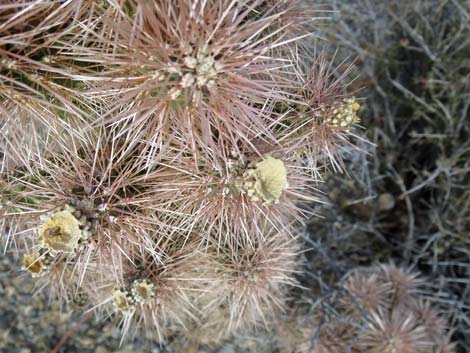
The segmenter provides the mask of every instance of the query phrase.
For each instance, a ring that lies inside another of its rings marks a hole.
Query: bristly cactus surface
[[[424,279],[406,269],[399,268],[394,265],[385,265],[381,266],[353,270],[344,281],[344,293],[339,297],[333,316],[319,310],[313,315],[308,316],[303,319],[303,339],[299,339],[296,352],[331,353],[440,353],[455,352],[455,344],[450,342],[451,333],[447,327],[447,318],[440,312],[432,308],[423,291]]]
[[[1,238],[5,246],[23,252],[23,269],[37,279],[38,288],[49,288],[51,298],[95,313],[98,318],[114,317],[125,337],[134,337],[139,331],[162,340],[177,333],[205,343],[215,343],[235,333],[269,326],[288,307],[289,290],[298,285],[295,275],[301,270],[299,228],[312,211],[308,206],[317,199],[315,185],[329,166],[336,170],[344,169],[336,147],[349,142],[359,118],[359,102],[346,92],[347,82],[342,81],[350,67],[333,68],[321,53],[308,50],[311,30],[309,24],[319,13],[302,9],[300,1],[224,0],[120,0],[51,2],[19,0],[0,3],[0,143]],[[377,336],[373,331],[365,345]]]

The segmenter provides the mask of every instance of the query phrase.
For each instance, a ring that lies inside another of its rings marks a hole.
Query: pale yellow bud
[[[267,158],[257,164],[256,166],[254,175],[256,180],[254,187],[257,196],[264,200],[266,202],[277,202],[283,192],[287,187],[287,172],[283,161],[269,156]]]
[[[69,210],[65,210],[53,213],[46,219],[45,223],[38,230],[41,246],[54,252],[61,252],[70,253],[74,251],[78,246],[79,241],[82,237],[82,233],[80,227],[80,223]]]

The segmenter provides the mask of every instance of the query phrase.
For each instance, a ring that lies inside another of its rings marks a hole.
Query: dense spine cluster
[[[451,343],[445,315],[433,308],[423,293],[424,279],[419,277],[417,273],[391,265],[359,269],[351,272],[345,280],[344,288],[346,292],[338,302],[336,317],[326,318],[321,319],[321,313],[304,319],[304,341],[299,344],[296,352],[327,353],[379,353],[449,353],[455,351],[455,344]]]
[[[309,24],[316,12],[302,10],[299,1],[223,0],[195,1],[187,0],[13,1],[0,4],[0,144],[1,237],[5,244],[24,251],[23,268],[39,281],[37,285],[50,288],[51,297],[93,310],[99,317],[116,316],[124,332],[141,329],[161,339],[176,333],[195,334],[200,341],[211,342],[237,331],[268,324],[286,305],[289,287],[295,286],[300,251],[296,229],[311,213],[307,205],[315,200],[315,184],[327,167],[342,168],[335,148],[346,140],[358,118],[359,102],[346,94],[341,79],[347,69],[333,69],[320,53],[308,53]]]

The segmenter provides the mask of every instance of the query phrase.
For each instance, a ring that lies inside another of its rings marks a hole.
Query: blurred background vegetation
[[[363,153],[354,153],[348,162],[349,179],[332,175],[323,187],[328,205],[318,207],[318,213],[324,217],[312,219],[309,227],[314,249],[309,253],[312,270],[325,281],[325,270],[331,275],[328,289],[351,267],[391,261],[421,272],[427,280],[427,297],[449,315],[460,352],[470,352],[470,113],[470,5],[469,1],[421,0],[349,0],[345,1],[328,1],[332,20],[319,26],[318,34],[328,40],[324,46],[338,64],[346,58],[356,58],[350,89],[363,99],[361,112],[363,131],[357,131],[358,135],[367,137],[371,144],[357,141]]]

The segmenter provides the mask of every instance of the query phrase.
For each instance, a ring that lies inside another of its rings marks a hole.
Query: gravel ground
[[[183,344],[181,339],[174,339],[162,345],[156,342],[141,341],[137,336],[135,342],[120,344],[121,334],[113,322],[97,322],[91,317],[78,327],[73,327],[82,317],[69,308],[61,308],[57,302],[49,303],[45,291],[34,294],[34,279],[18,270],[20,261],[10,254],[0,256],[0,259],[0,325],[0,353],[47,353],[52,352],[61,339],[72,330],[70,335],[57,353],[240,353],[244,352],[269,353],[274,351],[264,338],[260,340],[246,337],[240,337],[219,347],[213,349],[201,347],[190,346]]]
[[[46,353],[51,352],[64,335],[65,335],[81,317],[66,308],[61,309],[56,302],[49,303],[44,292],[33,295],[34,289],[34,281],[30,277],[18,272],[18,263],[11,254],[1,257],[0,264],[0,315],[0,353]],[[91,318],[70,335],[60,352],[65,353],[151,353],[172,352],[168,350],[161,350],[158,344],[147,346],[138,343],[120,346],[120,332],[109,322],[102,324],[97,323]]]

